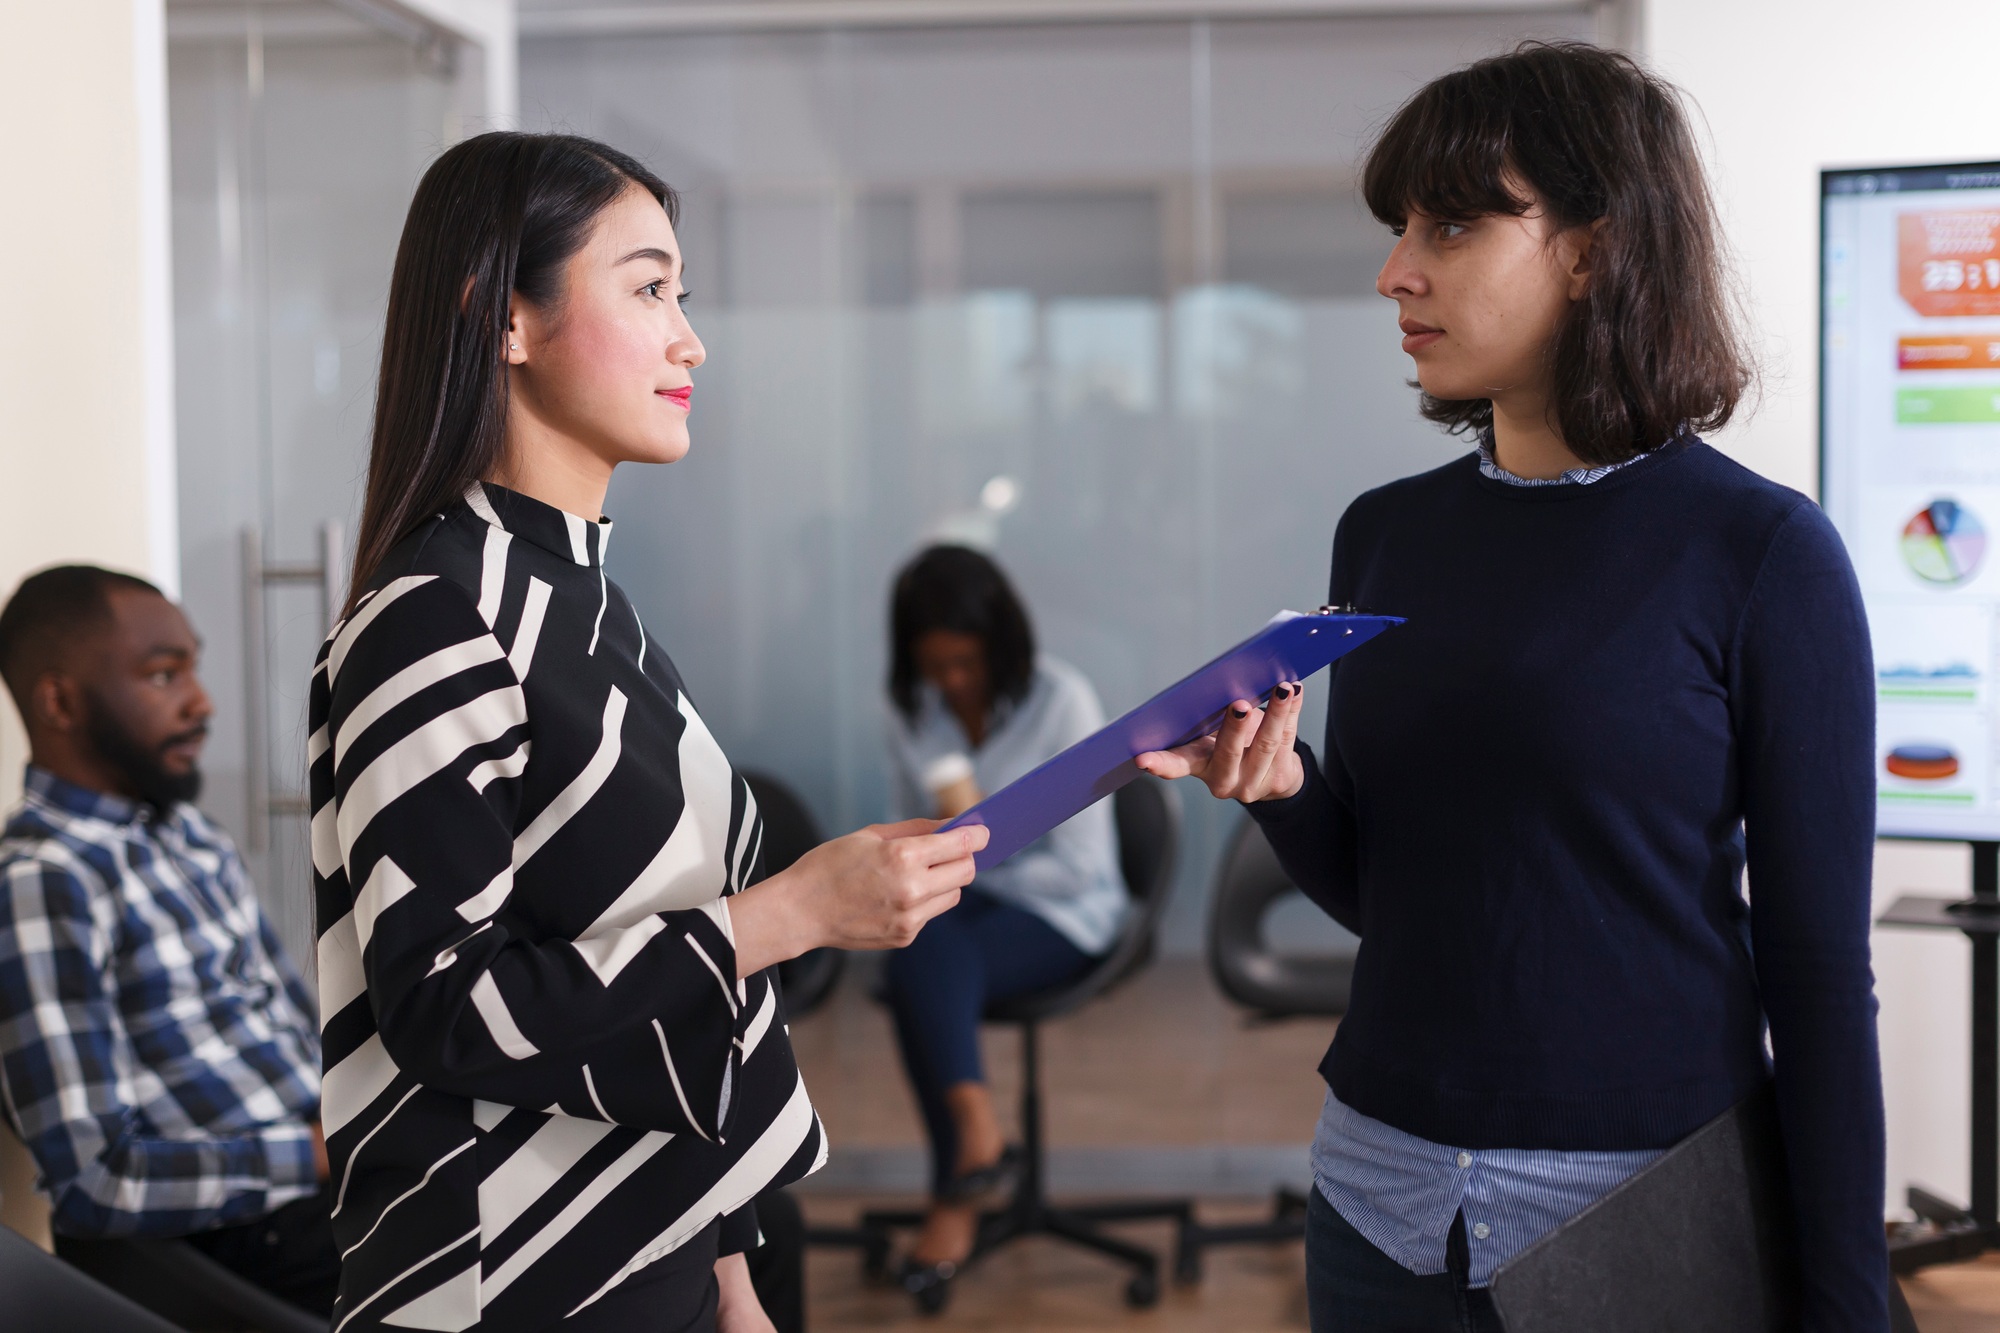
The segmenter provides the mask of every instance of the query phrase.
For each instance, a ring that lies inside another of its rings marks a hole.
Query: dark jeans
[[[286,1301],[314,1313],[331,1315],[337,1294],[340,1264],[330,1224],[330,1197],[324,1184],[317,1194],[294,1201],[252,1222],[223,1227],[185,1237],[186,1242],[253,1284]]]
[[[1462,1217],[1455,1221],[1447,1252],[1447,1273],[1427,1275],[1413,1274],[1377,1248],[1344,1219],[1316,1187],[1308,1202],[1306,1245],[1308,1314],[1312,1333],[1503,1333],[1488,1292],[1465,1285],[1469,1264]]]
[[[889,955],[885,967],[885,997],[893,1015],[903,1060],[926,1124],[932,1152],[934,1190],[940,1190],[955,1174],[957,1148],[955,1127],[944,1100],[944,1089],[966,1081],[984,1081],[977,1036],[981,1013],[988,1003],[1055,986],[1079,974],[1094,961],[1042,918],[971,888],[956,907],[927,923],[912,945]]]

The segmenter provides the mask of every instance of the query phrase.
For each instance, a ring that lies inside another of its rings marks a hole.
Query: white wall
[[[0,231],[0,480],[0,597],[34,568],[61,560],[101,563],[142,573],[172,590],[177,582],[164,74],[162,0],[66,0],[61,4],[0,5],[0,123],[13,128],[0,141],[0,179],[8,183]],[[0,704],[0,807],[14,800],[26,750],[12,706]]]
[[[1647,0],[1644,48],[1654,67],[1686,89],[1706,117],[1715,180],[1766,360],[1766,396],[1760,412],[1718,441],[1744,462],[1810,493],[1816,481],[1818,171],[1830,166],[2000,159],[2000,117],[1994,114],[1992,53],[2000,47],[2000,5],[1991,0]],[[1960,938],[1878,930],[1876,956],[1890,1131],[1889,1182],[1891,1207],[1900,1207],[1904,1183],[1918,1180],[1963,1201],[1968,1183],[1968,995],[1966,946]],[[1962,847],[1884,843],[1877,854],[1877,910],[1902,891],[1961,893],[1967,889],[1968,857]]]
[[[518,52],[516,0],[399,0],[401,7],[424,20],[437,25],[469,43],[465,55],[476,63],[477,88],[474,108],[475,130],[515,128],[518,120]]]

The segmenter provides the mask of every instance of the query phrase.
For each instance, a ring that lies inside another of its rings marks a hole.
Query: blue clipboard
[[[1402,620],[1398,617],[1347,613],[1327,608],[1315,614],[1282,612],[1256,634],[950,821],[944,829],[976,824],[989,828],[989,843],[974,859],[980,872],[991,869],[1071,817],[1140,776],[1132,760],[1140,754],[1184,744],[1217,729],[1229,704],[1242,698],[1264,702],[1279,683],[1302,681]]]

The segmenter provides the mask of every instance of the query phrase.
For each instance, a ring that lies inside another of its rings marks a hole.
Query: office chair
[[[1007,1203],[982,1215],[973,1253],[959,1271],[997,1248],[1028,1235],[1044,1235],[1097,1251],[1134,1270],[1124,1295],[1134,1308],[1152,1307],[1160,1298],[1159,1257],[1149,1250],[1104,1233],[1102,1223],[1164,1218],[1184,1223],[1192,1206],[1188,1200],[1132,1200],[1071,1207],[1056,1207],[1047,1197],[1045,1129],[1041,1096],[1038,1035],[1041,1023],[1066,1015],[1128,980],[1150,961],[1177,860],[1179,833],[1179,795],[1157,779],[1142,777],[1119,789],[1113,797],[1123,873],[1132,904],[1115,945],[1092,969],[1066,984],[989,1005],[984,1021],[1017,1025],[1022,1035],[1021,1160],[1014,1191]],[[908,1211],[864,1212],[858,1233],[821,1233],[820,1242],[861,1244],[867,1269],[877,1277],[886,1272],[890,1229],[919,1226],[924,1214]],[[938,1313],[948,1300],[949,1282],[916,1295],[924,1313]]]
[[[164,1239],[81,1240],[57,1236],[56,1249],[60,1261],[177,1327],[209,1333],[328,1333],[328,1320],[269,1294],[184,1241]],[[74,1325],[78,1327],[114,1327],[118,1325]]]
[[[1269,911],[1298,892],[1253,821],[1244,817],[1228,843],[1217,872],[1208,931],[1210,969],[1224,995],[1266,1017],[1337,1016],[1346,1012],[1359,940],[1340,929],[1341,941],[1334,953],[1317,955],[1282,954],[1270,948],[1263,926]]]
[[[1270,947],[1263,924],[1271,909],[1297,892],[1255,822],[1244,817],[1224,851],[1213,892],[1208,934],[1210,971],[1223,994],[1267,1019],[1301,1016],[1337,1016],[1347,1009],[1358,940],[1347,934],[1331,955],[1280,954]],[[1202,1225],[1190,1214],[1176,1233],[1175,1276],[1182,1282],[1199,1281],[1204,1251],[1216,1245],[1283,1242],[1303,1238],[1308,1197],[1294,1189],[1278,1188],[1268,1221],[1216,1226]]]
[[[821,830],[797,795],[779,779],[760,772],[746,771],[741,774],[751,790],[764,821],[764,838],[754,883],[786,869],[824,840]],[[788,1020],[798,1019],[816,1010],[830,996],[846,965],[845,951],[833,948],[819,948],[778,965],[780,985]]]
[[[122,1333],[180,1333],[178,1327],[103,1285],[5,1227],[0,1227],[0,1322],[12,1333],[78,1333],[85,1330],[118,1330]]]

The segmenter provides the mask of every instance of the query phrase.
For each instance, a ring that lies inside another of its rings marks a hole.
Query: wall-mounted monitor
[[[1883,836],[2000,840],[2000,469],[2000,163],[1828,171],[1822,177],[1821,499],[1850,550],[1868,609],[1876,670],[1878,830]]]

